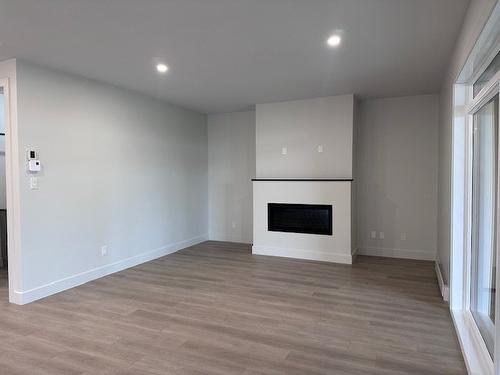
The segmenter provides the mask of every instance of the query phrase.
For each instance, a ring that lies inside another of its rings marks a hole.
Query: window
[[[472,172],[472,224],[471,259],[470,310],[488,350],[489,354],[493,357],[494,344],[495,308],[496,247],[496,217],[498,134],[498,94],[495,97],[473,114],[473,149]]]
[[[450,308],[469,373],[489,375],[500,374],[500,297],[495,294],[500,281],[500,273],[496,271],[500,264],[500,130],[499,107],[500,85],[500,1],[494,8],[466,61],[453,87],[452,176],[451,218],[450,299]]]
[[[486,85],[500,69],[500,51],[486,69],[474,83],[473,86],[473,97],[476,97],[477,95]]]

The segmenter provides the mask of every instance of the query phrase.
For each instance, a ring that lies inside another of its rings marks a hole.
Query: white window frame
[[[500,374],[500,323],[498,319],[500,315],[500,295],[496,299],[496,315],[494,359],[490,357],[488,350],[470,310],[472,214],[472,182],[473,140],[473,115],[496,95],[500,93],[500,70],[493,77],[477,95],[473,98],[473,84],[489,65],[485,65],[467,84],[459,84],[455,86],[454,95],[460,90],[465,97],[465,105],[459,109],[455,108],[455,112],[453,132],[453,158],[461,159],[462,164],[458,163],[458,169],[463,168],[460,175],[463,186],[456,186],[461,182],[454,176],[452,183],[452,217],[451,291],[450,300],[450,308],[457,331],[468,370],[470,374],[483,374],[487,375]],[[497,270],[496,281],[496,288],[500,288],[500,229],[500,148],[498,144],[499,150],[497,165],[497,196],[496,219],[497,226],[496,263]],[[458,239],[453,235],[453,231],[463,237]],[[500,134],[500,119],[496,129]],[[460,122],[464,123],[462,127],[454,126]],[[459,214],[455,217],[453,213],[455,208]],[[455,149],[457,145],[462,149]],[[462,141],[456,141],[459,137]],[[489,60],[493,59],[496,53]]]

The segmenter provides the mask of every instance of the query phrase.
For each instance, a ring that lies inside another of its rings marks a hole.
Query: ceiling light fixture
[[[169,69],[167,65],[163,63],[158,63],[156,66],[156,70],[161,74],[165,74]]]
[[[340,36],[335,34],[336,35],[331,35],[327,40],[327,42],[328,46],[332,47],[336,47],[340,45],[341,41],[342,40]]]

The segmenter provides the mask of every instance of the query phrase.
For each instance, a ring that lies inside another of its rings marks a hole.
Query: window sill
[[[451,313],[467,369],[470,375],[494,375],[494,367],[493,362],[477,329],[474,324],[472,316],[470,313],[463,310],[453,310],[452,308]]]

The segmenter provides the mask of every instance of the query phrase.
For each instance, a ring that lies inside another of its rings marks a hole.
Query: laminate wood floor
[[[359,257],[353,266],[252,255],[249,245],[218,242],[206,242],[165,257],[100,279],[25,306],[8,305],[6,273],[2,274],[0,293],[0,374],[88,375],[93,374],[125,375],[184,374],[304,375],[309,374],[467,374],[447,306],[441,301],[432,262],[366,257]]]

